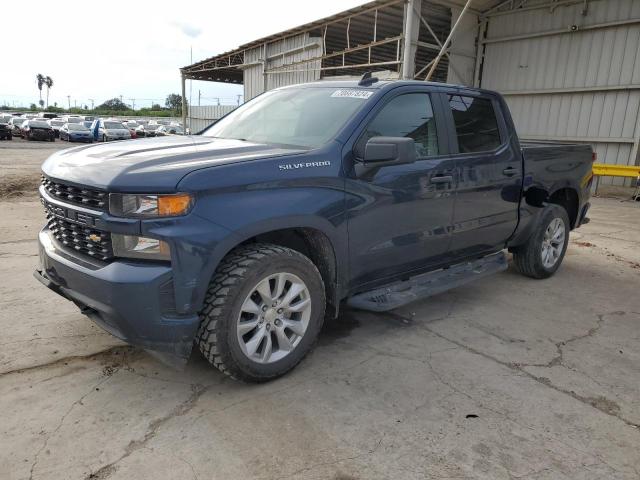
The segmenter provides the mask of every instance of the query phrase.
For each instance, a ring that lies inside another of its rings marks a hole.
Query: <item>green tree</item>
[[[97,109],[102,110],[114,110],[121,111],[128,110],[128,106],[117,97],[106,101],[102,104],[97,107]]]
[[[46,77],[39,73],[36,75],[37,87],[39,90],[40,101],[38,102],[42,105],[43,105],[42,96],[42,89],[45,83],[45,78]]]
[[[29,109],[32,111],[36,111],[37,109],[37,105],[35,103],[31,103]]]
[[[51,77],[50,76],[46,76],[44,79],[44,84],[47,88],[46,99],[46,104],[48,108],[48,106],[49,92],[52,87],[54,83]]]
[[[182,114],[182,96],[177,94],[173,93],[167,96],[165,103],[166,107],[174,111],[177,116]]]
[[[161,105],[156,103],[157,104],[152,104],[151,109],[151,110],[158,111],[162,110],[164,108]]]

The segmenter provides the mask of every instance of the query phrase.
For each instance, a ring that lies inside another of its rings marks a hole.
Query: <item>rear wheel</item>
[[[523,275],[538,279],[548,278],[556,272],[562,263],[568,244],[570,228],[570,223],[568,215],[565,209],[558,205],[548,205],[543,212],[539,226],[524,245],[517,247],[513,250],[514,263],[516,267]]]
[[[270,244],[256,244],[239,248],[228,255],[221,263],[209,287],[201,317],[201,324],[196,340],[201,351],[207,360],[227,375],[243,381],[262,382],[281,376],[296,366],[311,349],[323,324],[325,305],[325,292],[321,276],[314,264],[305,256],[294,250]]]

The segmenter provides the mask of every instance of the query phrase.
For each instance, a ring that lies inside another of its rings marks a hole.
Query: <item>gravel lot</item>
[[[387,314],[346,311],[323,331],[318,348],[288,376],[265,385],[243,385],[228,379],[213,369],[196,352],[182,373],[161,365],[144,352],[125,346],[93,325],[70,304],[45,289],[30,275],[37,263],[35,236],[44,219],[38,200],[29,196],[0,201],[5,213],[0,224],[0,386],[0,479],[245,479],[300,478],[323,479],[639,479],[640,474],[640,202],[595,198],[590,223],[574,233],[564,265],[554,278],[537,282],[520,276],[511,270]],[[13,141],[10,149],[0,141],[1,173],[38,175],[37,168],[50,149],[68,145]]]

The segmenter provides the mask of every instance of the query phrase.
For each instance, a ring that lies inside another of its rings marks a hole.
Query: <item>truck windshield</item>
[[[291,88],[268,92],[238,108],[202,133],[204,136],[220,138],[245,140],[258,143],[281,144],[312,148],[318,147],[331,140],[348,119],[365,103],[367,98],[373,94],[372,90],[319,87],[308,87],[306,88]]]

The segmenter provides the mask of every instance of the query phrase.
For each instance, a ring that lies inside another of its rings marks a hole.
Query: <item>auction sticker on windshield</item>
[[[331,95],[331,97],[346,98],[358,98],[367,99],[374,93],[371,91],[351,89],[341,89],[334,91]]]

